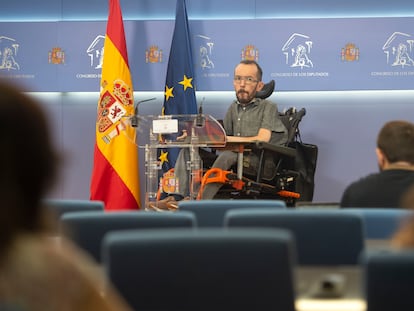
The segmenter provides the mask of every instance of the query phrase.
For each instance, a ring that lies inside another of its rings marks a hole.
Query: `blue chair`
[[[175,229],[149,230],[140,232],[134,231],[112,232],[105,236],[103,244],[103,263],[109,279],[115,286],[134,310],[277,310],[294,311],[294,290],[293,279],[294,249],[292,237],[288,232],[274,229],[244,230],[229,230],[214,228],[200,228],[196,230]]]
[[[178,206],[180,211],[190,211],[194,213],[196,217],[198,227],[222,227],[225,214],[228,210],[238,208],[257,208],[262,207],[279,208],[285,209],[286,205],[285,201],[279,200],[253,200],[255,199],[237,200],[223,199],[221,200],[200,200],[180,201]]]
[[[195,227],[195,217],[191,212],[173,213],[164,213],[136,211],[132,212],[114,212],[102,213],[96,212],[76,212],[64,214],[61,219],[62,234],[68,233],[69,237],[79,246],[91,255],[97,262],[101,262],[101,243],[104,236],[107,232],[116,230],[133,229],[163,228],[170,227],[186,227],[191,228]]]
[[[56,219],[60,219],[63,214],[69,212],[92,211],[104,211],[104,202],[100,201],[85,200],[65,199],[45,199],[43,202],[46,207],[56,216]]]
[[[298,256],[298,264],[303,265],[331,266],[340,265],[357,265],[360,253],[364,248],[363,226],[361,216],[350,213],[346,214],[336,210],[311,209],[301,210],[251,209],[236,209],[228,211],[225,217],[225,227],[269,227],[285,229],[291,231],[295,237]]]
[[[397,230],[404,219],[407,219],[411,214],[412,216],[414,212],[410,210],[397,208],[347,208],[341,210],[344,212],[350,212],[355,213],[362,216],[363,221],[364,225],[364,231],[365,239],[390,239]]]
[[[365,278],[365,287],[367,307],[367,311],[409,310],[414,310],[414,300],[412,296],[414,285],[414,250],[390,251],[381,250],[383,251],[374,251],[366,252],[362,258],[362,264],[364,268]]]

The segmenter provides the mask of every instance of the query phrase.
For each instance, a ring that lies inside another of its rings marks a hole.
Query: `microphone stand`
[[[131,126],[134,127],[138,127],[139,125],[138,108],[141,103],[157,99],[155,97],[153,98],[147,99],[139,101],[136,103],[134,111],[134,115],[130,118]]]
[[[203,107],[202,109],[203,103],[205,98],[204,97],[201,103],[199,108],[198,113],[195,120],[195,127],[204,127],[205,125],[205,118],[203,114]]]

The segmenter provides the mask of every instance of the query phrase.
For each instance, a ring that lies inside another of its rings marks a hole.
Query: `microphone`
[[[205,99],[203,96],[203,99],[200,104],[198,111],[198,113],[196,117],[195,123],[195,127],[204,127],[205,125],[205,118],[203,114],[203,110],[202,106]]]
[[[138,114],[138,107],[141,103],[157,99],[155,97],[153,98],[147,99],[139,101],[136,103],[134,111],[134,115],[130,118],[131,126],[134,127],[138,127],[139,123]]]

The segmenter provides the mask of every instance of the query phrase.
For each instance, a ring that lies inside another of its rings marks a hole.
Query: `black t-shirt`
[[[370,208],[392,207],[396,208],[400,207],[400,200],[402,196],[414,182],[414,170],[390,169],[373,174],[367,176],[349,185],[344,192],[340,204],[341,207],[372,207]]]

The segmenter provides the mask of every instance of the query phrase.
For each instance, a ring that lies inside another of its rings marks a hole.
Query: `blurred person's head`
[[[407,121],[396,120],[388,122],[383,126],[378,135],[376,153],[377,153],[378,163],[380,170],[392,168],[409,168],[414,166],[414,124]]]
[[[44,225],[44,219],[43,208],[41,203],[44,196],[54,181],[57,173],[57,155],[53,147],[48,126],[47,118],[41,106],[31,97],[23,93],[18,89],[0,80],[0,131],[1,135],[0,170],[0,195],[1,199],[0,216],[0,250],[7,248],[15,236],[21,233],[29,233],[41,231]]]

